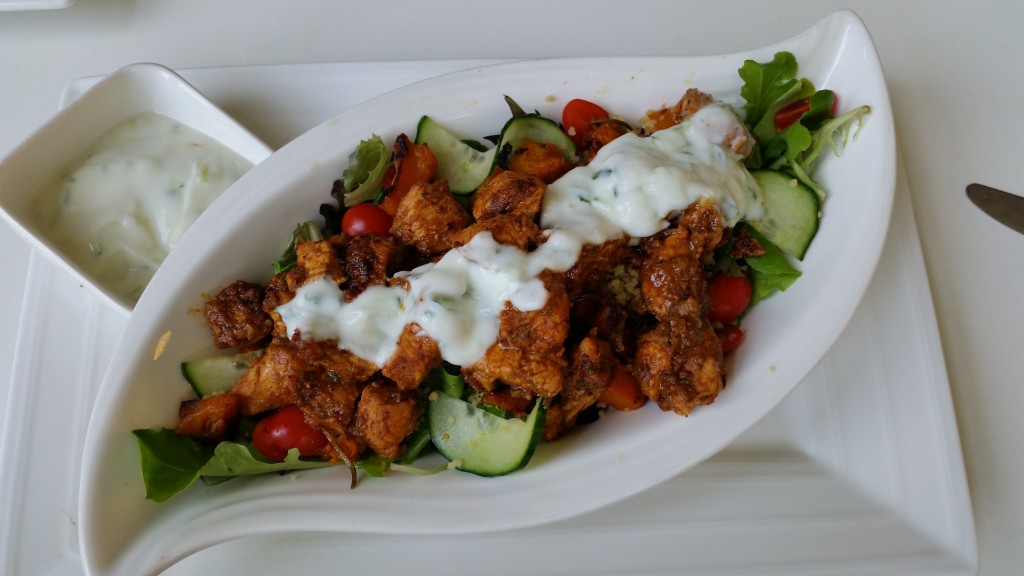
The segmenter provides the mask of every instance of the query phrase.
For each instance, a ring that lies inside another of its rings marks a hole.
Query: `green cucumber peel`
[[[428,416],[432,441],[438,450],[454,468],[482,476],[498,476],[515,472],[528,464],[542,435],[547,410],[542,399],[538,399],[532,411],[525,420],[514,418],[503,418],[470,403],[444,394],[432,394],[428,408]]]

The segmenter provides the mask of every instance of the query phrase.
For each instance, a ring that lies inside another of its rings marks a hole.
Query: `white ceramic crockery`
[[[850,319],[872,276],[888,227],[896,175],[893,122],[883,74],[868,33],[855,15],[842,11],[792,39],[751,52],[710,57],[616,58],[529,61],[474,69],[428,80],[376,98],[309,131],[250,171],[203,215],[165,262],[136,307],[101,388],[85,444],[79,518],[85,568],[92,576],[157,573],[189,554],[224,541],[256,534],[311,531],[417,534],[468,533],[536,525],[584,513],[631,496],[676,475],[717,452],[770,411],[819,361]],[[359,141],[376,132],[387,141],[401,132],[414,133],[417,120],[426,113],[463,135],[495,134],[509,114],[502,95],[508,94],[524,107],[554,118],[571,97],[594,99],[614,113],[635,120],[648,109],[675,102],[688,87],[696,87],[740,107],[738,69],[746,58],[766,62],[780,49],[795,53],[802,74],[821,88],[836,90],[844,107],[867,103],[873,112],[840,157],[823,158],[815,176],[829,192],[818,235],[800,266],[804,274],[791,288],[759,304],[743,321],[748,339],[731,360],[729,383],[716,402],[685,417],[663,413],[652,404],[637,412],[611,414],[553,444],[541,445],[528,468],[508,476],[488,479],[453,471],[425,477],[396,474],[384,479],[365,478],[351,491],[346,468],[236,479],[216,486],[196,485],[162,505],[146,501],[133,429],[175,425],[179,402],[192,394],[179,372],[179,362],[214,352],[205,324],[193,312],[207,294],[238,278],[265,281],[296,223],[314,218]]]

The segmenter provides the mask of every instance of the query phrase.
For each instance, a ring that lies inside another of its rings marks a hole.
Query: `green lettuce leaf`
[[[302,469],[322,468],[332,466],[330,462],[323,460],[302,460],[299,456],[298,448],[291,449],[283,462],[271,462],[262,457],[251,445],[225,441],[216,445],[213,458],[208,461],[201,471],[203,476],[216,477],[262,474],[272,472],[283,472]]]
[[[203,466],[213,457],[214,449],[189,438],[179,435],[168,429],[152,430],[143,429],[134,431],[140,451],[142,473],[146,490],[146,498],[158,502],[163,502],[186,488],[199,478]]]
[[[330,462],[322,460],[301,460],[297,449],[291,449],[284,462],[270,462],[261,457],[250,445],[225,441],[213,446],[203,444],[191,438],[180,435],[170,429],[141,429],[133,431],[140,450],[142,474],[146,490],[146,498],[158,502],[163,502],[184,490],[201,477],[208,479],[209,483],[216,483],[230,477],[333,466]]]
[[[332,192],[339,203],[345,206],[352,206],[356,204],[374,199],[383,182],[384,173],[390,164],[391,156],[386,145],[380,136],[374,134],[367,140],[363,140],[349,157],[349,165],[343,170],[341,193],[337,190]]]
[[[801,155],[799,162],[803,170],[809,173],[821,152],[827,147],[831,148],[838,157],[842,148],[846,145],[851,134],[852,127],[856,122],[857,128],[853,133],[854,139],[862,126],[864,117],[870,113],[870,106],[862,105],[836,117],[825,120],[817,127],[813,134],[812,141],[806,152]]]

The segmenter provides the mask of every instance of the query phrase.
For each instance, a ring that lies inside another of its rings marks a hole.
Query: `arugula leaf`
[[[739,75],[744,81],[740,94],[746,101],[743,107],[745,114],[745,120],[758,140],[764,142],[775,136],[774,117],[776,112],[785,106],[801,98],[808,97],[814,93],[814,87],[807,79],[797,79],[797,62],[795,56],[788,52],[777,52],[770,63],[760,63],[747,59],[739,70]]]
[[[348,207],[374,198],[381,186],[385,172],[390,164],[391,156],[380,135],[373,134],[370,139],[361,141],[349,158],[349,164],[343,172],[340,190],[336,189],[331,191],[340,204]]]

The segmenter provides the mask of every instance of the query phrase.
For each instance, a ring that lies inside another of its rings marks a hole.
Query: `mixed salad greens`
[[[724,278],[748,278],[751,292],[723,316],[735,321],[747,308],[773,292],[787,289],[801,274],[792,261],[802,259],[816,231],[826,193],[812,177],[815,164],[826,147],[838,153],[870,110],[862,105],[836,116],[837,98],[831,90],[817,90],[810,81],[797,75],[797,61],[791,53],[780,52],[769,62],[745,61],[740,69],[744,119],[757,141],[745,164],[763,188],[766,214],[760,221],[741,223],[764,249],[761,255],[735,258],[729,245],[716,251],[714,267]],[[455,468],[485,476],[505,474],[526,466],[542,435],[546,405],[538,400],[527,417],[521,420],[494,406],[466,401],[470,393],[458,371],[445,364],[432,371],[421,388],[432,400],[419,428],[406,439],[402,453],[394,459],[373,455],[349,463],[354,486],[356,467],[371,476],[382,476],[391,471],[424,474]],[[305,457],[298,446],[285,450],[274,461],[254,444],[254,430],[266,424],[254,417],[242,418],[231,439],[208,445],[165,428],[135,430],[148,499],[161,503],[201,479],[210,485],[238,476],[333,466],[329,461]],[[427,140],[439,153],[438,174],[450,180],[453,193],[470,193],[489,172],[502,142],[490,148],[459,140],[426,116],[418,126],[417,144]],[[346,208],[381,201],[382,183],[393,166],[391,152],[376,134],[358,145],[333,194]],[[185,362],[182,371],[200,398],[227,391],[251,365],[257,352]],[[274,265],[275,275],[295,266],[295,243],[307,240],[320,240],[341,228],[338,213],[327,206],[321,208],[328,234],[315,223],[303,223],[295,231],[285,254]],[[559,141],[571,148],[574,130],[535,114],[528,114],[511,102],[513,118],[527,119],[507,138],[527,138],[557,128]],[[433,449],[441,453],[445,462],[427,469],[412,465],[422,454]],[[445,156],[458,156],[458,163],[443,161]]]

